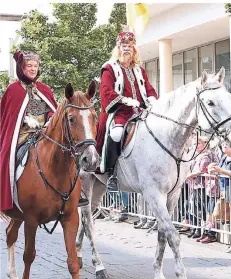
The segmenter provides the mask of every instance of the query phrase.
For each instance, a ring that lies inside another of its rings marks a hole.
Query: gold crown
[[[122,32],[117,36],[116,43],[117,41],[117,45],[126,44],[130,42],[131,42],[135,45],[136,44],[136,40],[135,35],[131,32]]]
[[[38,54],[34,52],[30,51],[23,51],[23,59],[26,60],[35,60],[40,61],[40,58]]]

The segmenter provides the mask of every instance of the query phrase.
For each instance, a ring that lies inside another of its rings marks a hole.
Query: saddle
[[[124,134],[121,141],[121,148],[122,150],[125,149],[130,142],[133,136],[135,131],[136,125],[136,123],[138,122],[132,121],[128,123],[127,124],[124,130]]]
[[[22,174],[25,167],[28,161],[30,154],[30,149],[33,144],[35,144],[38,139],[38,137],[41,135],[38,133],[32,133],[27,140],[22,143],[17,147],[16,156],[15,168],[16,172],[16,181],[18,181],[18,180]]]
[[[124,128],[124,130],[121,141],[121,150],[124,150],[131,141],[135,132],[137,123],[140,117],[141,113],[140,114],[133,117],[129,119]]]

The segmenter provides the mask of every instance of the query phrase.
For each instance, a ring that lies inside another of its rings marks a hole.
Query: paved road
[[[156,245],[156,232],[149,234],[144,230],[137,230],[133,229],[132,225],[125,223],[113,223],[112,221],[96,220],[96,238],[98,248],[111,279],[124,279],[128,278],[137,279],[153,279],[153,270],[152,265],[154,253]],[[228,246],[217,243],[207,244],[196,243],[195,240],[188,239],[186,236],[182,236],[181,248],[182,254],[187,271],[188,279],[231,279],[231,254],[224,253]],[[65,279],[70,278],[67,268],[66,261],[66,254],[61,226],[59,226],[51,236],[41,229],[38,230],[36,245],[37,249],[37,256],[32,266],[31,275],[32,279]],[[91,262],[91,251],[87,241],[85,241],[84,254],[84,266],[80,274],[80,279],[95,279],[94,272]],[[0,279],[7,279],[6,273],[7,261],[7,253],[5,241],[5,223],[0,223],[1,227],[0,234],[0,241],[1,249],[0,253],[1,263],[1,270]],[[21,279],[23,269],[23,262],[22,257],[24,244],[22,227],[20,232],[16,250],[16,259],[18,274]],[[176,278],[173,272],[174,268],[174,263],[172,253],[168,246],[166,251],[164,265],[164,272],[167,279]]]

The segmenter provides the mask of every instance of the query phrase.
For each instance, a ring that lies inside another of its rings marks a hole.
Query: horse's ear
[[[91,100],[95,95],[97,86],[97,82],[96,80],[92,80],[88,88],[86,95],[89,100]]]
[[[204,86],[206,82],[208,77],[208,74],[205,69],[202,73],[201,80],[201,85]]]
[[[218,73],[217,73],[215,77],[218,81],[219,83],[223,84],[223,83],[225,76],[225,68],[222,66]]]
[[[69,100],[73,97],[74,93],[73,87],[72,87],[71,83],[68,83],[65,88],[65,97]]]

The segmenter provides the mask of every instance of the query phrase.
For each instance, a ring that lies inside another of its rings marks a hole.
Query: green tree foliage
[[[225,3],[226,14],[227,13],[231,15],[231,3]]]
[[[0,98],[1,98],[6,89],[9,84],[10,79],[9,78],[8,73],[4,72],[0,74]]]
[[[53,15],[55,20],[51,22],[48,18],[36,10],[32,10],[29,14],[25,15],[19,33],[22,38],[22,43],[14,48],[25,50],[33,50],[38,52],[41,56],[41,80],[52,88],[56,94],[57,100],[63,93],[63,88],[70,81],[75,89],[85,91],[91,79],[100,75],[100,69],[103,64],[110,56],[112,50],[115,45],[115,40],[118,33],[122,31],[123,25],[126,24],[126,11],[125,4],[114,4],[111,16],[107,25],[96,26],[97,19],[96,16],[97,8],[96,4],[85,4],[81,3],[63,4],[59,3],[54,5]]]

